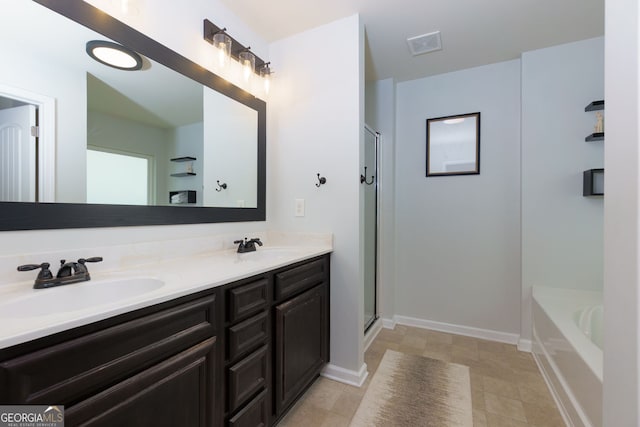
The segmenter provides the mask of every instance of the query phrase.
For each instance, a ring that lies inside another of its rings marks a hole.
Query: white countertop
[[[92,276],[91,281],[38,290],[32,288],[36,272],[30,280],[0,286],[0,348],[4,348],[146,307],[253,276],[297,262],[331,252],[331,245],[316,243],[312,246],[259,246],[256,252],[241,254],[232,249],[204,252],[184,257],[180,257],[120,268],[116,271],[92,271],[92,264],[87,264]],[[112,302],[96,302],[96,289],[101,285],[123,279],[159,283],[149,278],[163,282],[140,294],[123,297],[119,296]],[[51,297],[52,303],[41,310],[36,308],[37,314],[32,314],[29,310],[21,311],[20,307],[30,303],[34,296],[40,300],[39,305],[46,301],[41,296]],[[56,307],[55,299],[65,302]]]

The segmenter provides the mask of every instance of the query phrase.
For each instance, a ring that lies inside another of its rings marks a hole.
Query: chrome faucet
[[[91,258],[81,258],[76,262],[67,262],[63,258],[60,262],[61,265],[55,277],[53,275],[49,268],[50,264],[46,262],[41,264],[28,264],[17,267],[17,271],[31,271],[39,268],[41,270],[35,280],[33,289],[41,289],[76,283],[90,280],[90,274],[85,264],[88,262],[100,262],[104,259],[101,257],[93,257]]]
[[[237,251],[237,253],[243,253],[256,251],[256,243],[260,246],[264,245],[263,244],[260,240],[259,238],[253,238],[249,240],[245,237],[244,240],[238,240],[234,241],[234,244],[239,244]]]

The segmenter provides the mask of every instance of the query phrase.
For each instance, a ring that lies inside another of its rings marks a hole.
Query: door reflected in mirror
[[[427,119],[426,166],[426,176],[470,175],[469,174],[480,174],[480,112],[467,114]]]

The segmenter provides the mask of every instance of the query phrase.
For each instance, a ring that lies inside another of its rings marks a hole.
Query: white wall
[[[421,319],[514,334],[519,333],[520,264],[520,61],[514,60],[397,84],[396,193],[396,314]],[[426,119],[481,111],[480,175],[425,178],[425,157]]]
[[[362,346],[363,330],[363,286],[360,247],[360,204],[359,159],[362,142],[364,113],[362,106],[364,99],[363,32],[358,15],[354,15],[274,43],[270,47],[271,61],[278,66],[272,94],[269,100],[268,147],[268,207],[267,212],[270,228],[297,231],[334,232],[334,250],[332,257],[331,274],[331,363],[350,371],[359,371],[363,364]],[[294,200],[305,199],[306,213],[304,217],[294,217]],[[327,183],[319,188],[315,186],[318,172],[327,178]]]
[[[604,407],[603,426],[638,426],[640,422],[640,391],[640,376],[639,357],[640,336],[639,311],[640,305],[639,248],[640,218],[638,208],[640,201],[639,155],[640,77],[639,59],[640,45],[639,33],[640,25],[640,9],[637,0],[606,0],[605,5],[605,95],[607,115],[605,149],[605,164],[604,271]]]
[[[396,83],[392,78],[373,82],[367,82],[365,90],[365,117],[366,123],[380,133],[379,150],[379,161],[380,169],[378,173],[379,199],[379,221],[378,286],[378,311],[380,316],[386,319],[391,318],[395,313],[395,231],[395,154],[396,110]]]
[[[603,280],[603,198],[582,197],[582,172],[588,169],[604,167],[604,142],[585,142],[585,137],[592,132],[596,120],[594,112],[584,112],[584,107],[593,101],[604,99],[604,38],[597,38],[524,53],[522,59],[522,339],[531,339],[531,286],[546,286],[602,290]]]

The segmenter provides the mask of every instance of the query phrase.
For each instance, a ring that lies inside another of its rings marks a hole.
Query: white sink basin
[[[29,294],[4,303],[0,303],[0,318],[20,318],[46,316],[51,314],[76,311],[113,303],[135,297],[158,289],[164,286],[164,282],[154,278],[129,278],[125,279],[94,280],[46,289],[34,290]]]

